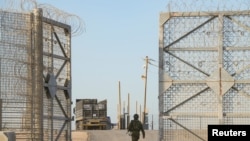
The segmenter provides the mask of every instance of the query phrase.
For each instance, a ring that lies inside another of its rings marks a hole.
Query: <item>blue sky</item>
[[[247,0],[210,0],[205,2],[201,0],[124,0],[73,0],[36,0],[40,4],[49,4],[68,13],[73,14],[81,18],[84,23],[84,33],[72,37],[72,95],[73,107],[75,107],[75,100],[88,98],[102,100],[107,99],[108,103],[108,115],[113,123],[117,122],[118,88],[118,83],[120,80],[121,86],[122,104],[125,100],[127,106],[127,97],[130,93],[130,112],[132,117],[136,110],[136,102],[138,102],[138,111],[140,106],[142,111],[144,104],[144,80],[140,77],[146,72],[143,67],[145,63],[143,59],[147,56],[151,59],[156,60],[150,62],[156,65],[158,64],[158,47],[159,25],[159,18],[160,12],[164,12],[168,11],[168,3],[171,1],[171,11],[183,11],[222,10],[227,9],[232,10],[249,9],[250,2]],[[154,129],[158,129],[158,70],[157,66],[149,65],[148,72],[147,95],[147,108],[149,112],[149,121],[152,122],[152,115],[154,120]],[[219,2],[221,8],[217,7]],[[73,130],[75,127],[73,122],[73,126]]]
[[[156,60],[151,63],[158,65],[158,34],[159,16],[160,12],[166,10],[167,1],[165,0],[152,1],[138,0],[128,0],[124,1],[112,0],[105,1],[99,0],[76,0],[72,1],[66,0],[38,0],[39,3],[49,4],[66,12],[79,16],[84,21],[84,31],[81,35],[73,36],[72,39],[72,90],[74,106],[75,106],[75,99],[94,98],[101,100],[107,99],[108,103],[108,114],[111,118],[112,123],[117,122],[118,86],[119,80],[121,85],[121,96],[122,104],[125,100],[127,106],[127,102],[128,92],[130,95],[130,111],[132,117],[136,110],[136,100],[138,103],[138,111],[141,104],[141,110],[143,110],[144,102],[144,81],[141,77],[145,72],[144,66],[146,61],[142,60],[147,56],[151,59]],[[158,120],[158,68],[150,64],[148,69],[147,98],[147,107],[149,111],[150,121],[151,123],[152,114],[154,118],[154,124],[159,124],[155,121]],[[154,125],[155,127],[159,125]]]
[[[75,105],[75,99],[82,99],[86,98],[102,100],[107,99],[108,103],[108,115],[113,123],[117,122],[118,88],[118,83],[120,80],[121,88],[121,100],[127,107],[127,102],[128,94],[130,94],[130,109],[131,117],[136,111],[136,101],[139,109],[143,110],[144,102],[144,80],[140,77],[146,72],[143,67],[145,63],[143,59],[147,56],[151,59],[156,60],[150,62],[156,65],[158,64],[158,47],[159,25],[159,18],[160,12],[164,12],[168,11],[168,3],[171,3],[170,7],[172,11],[197,11],[208,10],[212,11],[220,9],[238,10],[245,7],[249,7],[249,2],[246,0],[237,0],[239,4],[235,4],[235,0],[211,0],[205,2],[201,0],[180,0],[176,1],[172,0],[159,0],[155,1],[151,0],[126,0],[122,1],[116,0],[76,0],[72,1],[68,0],[37,0],[41,4],[49,4],[66,12],[76,15],[82,19],[84,23],[84,33],[72,37],[72,94],[73,108]],[[149,112],[149,122],[152,123],[152,115],[154,120],[154,129],[158,129],[158,68],[153,65],[149,65],[148,71],[147,96],[147,108]],[[74,122],[72,128],[75,129]]]

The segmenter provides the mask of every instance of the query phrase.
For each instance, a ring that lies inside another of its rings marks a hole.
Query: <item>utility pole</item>
[[[153,113],[152,116],[152,130],[154,130],[153,123],[154,125],[153,117]]]
[[[119,93],[118,91],[119,99],[118,112],[118,128],[120,131],[121,127],[121,95],[120,84],[120,80],[118,83],[118,89]]]
[[[141,78],[144,78],[145,85],[144,90],[144,104],[143,119],[143,124],[145,125],[146,111],[146,103],[147,89],[147,79],[148,65],[149,61],[148,56],[146,56],[145,61],[145,74],[141,76],[143,77]]]
[[[128,92],[128,101],[127,114],[127,129],[130,121],[130,94]]]
[[[136,114],[138,114],[138,105],[136,100]]]
[[[126,125],[126,108],[125,104],[126,106],[125,101],[123,101],[123,111],[122,124],[121,129],[125,129]]]
[[[142,116],[141,107],[141,103],[139,109],[140,112],[139,117],[140,117],[140,121],[142,121]]]

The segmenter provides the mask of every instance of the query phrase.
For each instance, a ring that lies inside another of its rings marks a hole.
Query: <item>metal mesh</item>
[[[19,13],[0,11],[0,97],[1,123],[0,128],[4,131],[14,131],[16,134],[16,139],[22,141],[22,140],[29,141],[54,140],[67,141],[71,140],[71,73],[70,60],[71,56],[70,35],[70,26],[54,21],[32,13]],[[42,47],[43,52],[39,52]],[[40,27],[42,31],[38,31]]]
[[[161,13],[160,18],[160,28],[159,65],[159,106],[160,116],[159,121],[160,141],[207,141],[207,125],[212,124],[249,124],[250,120],[250,111],[249,86],[250,56],[250,47],[248,43],[250,38],[250,11],[232,11],[230,12],[195,12],[181,13],[175,12]]]
[[[24,131],[25,132],[27,128],[31,128],[31,113],[27,113],[30,111],[32,101],[31,86],[31,78],[29,73],[30,69],[30,60],[31,46],[31,42],[29,39],[31,35],[30,28],[31,24],[29,20],[31,15],[24,14],[3,12],[0,12],[1,17],[0,34],[1,52],[0,50],[1,66],[1,75],[0,79],[1,84],[2,118],[1,117],[2,123],[1,127],[3,131],[4,130]]]

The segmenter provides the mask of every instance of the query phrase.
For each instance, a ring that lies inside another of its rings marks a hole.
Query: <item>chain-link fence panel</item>
[[[20,13],[0,11],[0,97],[0,108],[1,112],[0,119],[0,127],[2,131],[14,131],[16,135],[16,140],[33,141],[51,140],[70,141],[71,139],[71,30],[70,26],[47,18],[43,17],[42,9],[36,9],[30,13]]]
[[[248,43],[250,38],[250,11],[232,11],[228,12],[171,12],[161,13],[160,18],[159,65],[159,109],[160,113],[159,122],[159,141],[207,141],[207,128],[209,124],[249,124],[250,120],[250,95],[249,91],[250,85],[249,76],[250,66],[250,47]]]

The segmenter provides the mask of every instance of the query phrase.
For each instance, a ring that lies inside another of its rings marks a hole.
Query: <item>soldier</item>
[[[130,134],[132,138],[132,141],[138,141],[140,137],[140,130],[142,133],[144,139],[145,137],[145,133],[142,123],[137,119],[139,118],[138,114],[134,114],[134,120],[130,120],[132,121],[129,123],[128,129],[127,129]]]

